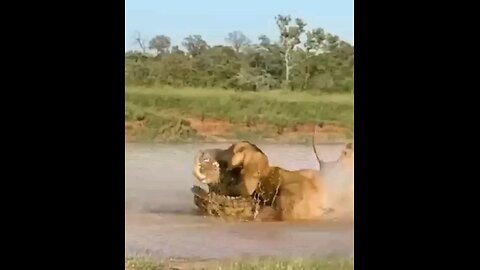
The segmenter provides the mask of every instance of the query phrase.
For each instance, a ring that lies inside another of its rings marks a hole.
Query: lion
[[[307,169],[290,171],[277,167],[270,167],[268,157],[255,145],[247,141],[243,141],[233,144],[227,149],[209,149],[200,151],[196,156],[194,170],[194,175],[199,181],[208,185],[209,190],[221,195],[238,196],[255,196],[262,201],[263,205],[258,215],[263,221],[262,215],[270,219],[273,212],[282,220],[293,220],[318,218],[326,213],[332,212],[335,207],[328,203],[327,196],[328,185],[325,184],[330,169],[342,164],[353,168],[353,144],[347,144],[339,158],[335,161],[324,161],[320,159],[315,147],[315,140],[316,130],[314,130],[312,142],[313,150],[319,164],[319,170]],[[272,211],[273,206],[280,190],[284,192],[280,199],[281,211]],[[230,197],[231,203],[236,204],[236,198]],[[280,180],[285,178],[290,180],[282,184]],[[353,198],[353,178],[352,180],[352,200]]]
[[[321,160],[315,147],[316,127],[313,133],[312,147],[319,165],[318,170],[312,169],[289,170],[269,165],[268,157],[255,145],[247,141],[243,141],[232,145],[229,149],[233,152],[228,169],[242,167],[238,186],[242,188],[243,196],[253,195],[254,191],[258,191],[263,202],[273,207],[275,195],[279,198],[278,205],[280,219],[287,220],[317,219],[327,214],[335,213],[337,218],[339,214],[345,215],[346,209],[353,209],[353,143],[347,143],[338,158],[333,161],[327,161]],[[347,190],[351,186],[351,193]],[[346,180],[348,187],[344,186]]]
[[[229,148],[234,153],[228,165],[229,169],[241,167],[239,184],[236,185],[242,190],[242,196],[259,196],[264,204],[272,207],[275,211],[276,219],[285,221],[292,220],[305,220],[320,219],[325,212],[325,208],[323,200],[324,192],[322,185],[322,181],[318,181],[318,177],[308,177],[309,173],[302,169],[303,173],[288,170],[275,166],[269,166],[268,157],[256,146],[247,141],[244,141],[234,144]]]
[[[247,197],[251,196],[257,189],[260,179],[268,176],[270,171],[269,168],[269,161],[267,155],[255,145],[247,141],[241,141],[231,145],[227,150],[231,154],[231,158],[227,161],[227,170],[234,170],[240,168],[238,183],[233,187],[240,196]]]

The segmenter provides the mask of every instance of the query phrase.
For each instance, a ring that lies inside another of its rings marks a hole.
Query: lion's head
[[[265,153],[254,144],[247,141],[241,141],[231,145],[227,150],[232,152],[232,156],[228,164],[228,169],[230,170],[234,168],[242,167],[244,171],[246,171],[262,173],[262,171],[268,169],[269,165],[268,157],[265,154]]]

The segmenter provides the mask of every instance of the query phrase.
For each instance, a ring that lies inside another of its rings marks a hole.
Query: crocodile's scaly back
[[[194,201],[197,207],[203,212],[210,215],[241,220],[253,220],[255,217],[257,209],[257,204],[252,198],[236,197],[218,194],[214,192],[207,192],[198,186],[194,186],[191,190],[194,194]]]

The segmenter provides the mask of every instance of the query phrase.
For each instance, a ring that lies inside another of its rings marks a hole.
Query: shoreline
[[[314,133],[315,125],[314,123],[283,127],[280,133],[276,126],[271,124],[265,124],[254,126],[247,126],[243,124],[231,124],[226,121],[218,120],[197,119],[190,117],[184,117],[178,119],[177,124],[169,124],[161,126],[155,126],[145,120],[129,121],[125,121],[125,143],[158,143],[163,144],[190,143],[232,143],[236,141],[243,140],[253,141],[264,144],[281,144],[302,145],[311,144]],[[325,124],[320,127],[318,125],[315,137],[315,144],[344,144],[353,141],[353,128],[350,128],[335,124]]]

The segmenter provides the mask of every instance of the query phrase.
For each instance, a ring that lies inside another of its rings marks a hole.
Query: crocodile
[[[195,159],[194,172],[195,177],[201,182],[207,184],[209,190],[207,191],[198,186],[194,186],[190,189],[194,195],[194,203],[203,214],[231,219],[244,220],[250,220],[254,219],[258,211],[259,205],[258,201],[252,197],[242,197],[232,191],[230,187],[238,181],[239,169],[231,171],[226,169],[228,156],[227,150],[217,149],[200,150]]]
[[[238,183],[241,168],[237,168],[233,170],[227,170],[227,160],[229,156],[228,150],[216,149],[200,150],[195,159],[194,170],[194,174],[197,179],[208,186],[208,191],[207,191],[196,185],[191,188],[191,191],[194,195],[194,203],[203,214],[212,216],[221,217],[225,219],[245,221],[254,220],[270,220],[275,219],[275,211],[272,205],[273,201],[267,198],[273,197],[260,186],[251,197],[243,197],[235,191],[237,190],[230,188]]]
[[[198,186],[194,186],[190,189],[194,195],[194,202],[201,212],[208,215],[220,217],[226,219],[236,219],[242,221],[247,221],[254,220],[258,212],[259,204],[255,199],[247,197],[233,196],[224,195],[213,192],[208,192]]]

